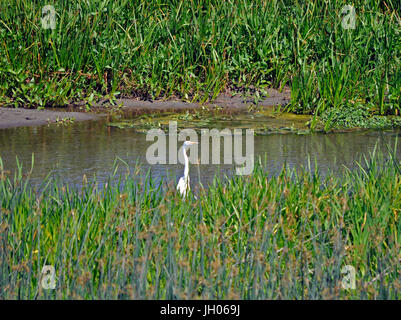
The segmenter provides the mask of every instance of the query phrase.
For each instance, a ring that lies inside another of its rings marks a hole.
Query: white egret
[[[182,147],[184,159],[184,176],[181,177],[177,185],[177,189],[184,198],[187,195],[190,190],[189,166],[189,160],[186,151],[189,147],[191,145],[198,144],[198,142],[186,141],[183,144],[183,149]]]

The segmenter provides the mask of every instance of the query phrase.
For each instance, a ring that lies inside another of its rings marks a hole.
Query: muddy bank
[[[64,111],[42,110],[31,109],[17,108],[8,108],[0,107],[0,128],[20,127],[25,126],[37,126],[56,122],[65,119],[73,119],[73,121],[96,120],[100,118],[100,115],[84,113],[82,112],[68,112]]]
[[[96,120],[105,115],[96,112],[107,112],[113,108],[108,101],[104,100],[94,104],[93,112],[88,113],[73,111],[76,110],[82,110],[85,105],[85,101],[80,103],[56,110],[42,110],[18,108],[19,109],[0,107],[0,129],[5,128],[27,126],[35,126],[53,123],[66,118],[72,118],[76,121],[92,120]],[[284,106],[288,104],[290,100],[290,91],[287,89],[282,92],[272,89],[270,89],[267,96],[256,103],[252,98],[248,98],[238,95],[233,96],[228,93],[222,94],[211,103],[206,103],[202,106],[216,107],[216,106],[230,110],[247,110],[249,106],[256,105],[266,107],[279,105]],[[143,113],[155,111],[178,111],[201,108],[200,103],[189,103],[177,99],[163,100],[144,100],[125,98],[115,101],[116,106],[121,106],[122,110],[135,113]]]
[[[290,102],[290,89],[284,89],[282,93],[274,89],[268,89],[268,96],[255,103],[254,99],[241,96],[239,94],[234,96],[228,93],[221,94],[212,102],[203,104],[203,106],[215,107],[216,106],[232,110],[247,110],[249,106],[256,105],[266,107],[279,105],[284,106]],[[144,100],[125,98],[117,99],[116,104],[121,106],[123,110],[135,112],[143,112],[155,110],[160,111],[173,111],[195,109],[201,106],[199,103],[192,103],[181,101],[176,99],[164,100]],[[108,107],[109,105],[108,101],[103,100],[96,104],[95,105],[96,108],[101,109]]]

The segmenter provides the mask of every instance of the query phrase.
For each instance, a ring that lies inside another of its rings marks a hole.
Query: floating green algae
[[[275,113],[273,109],[261,109],[257,111],[240,111],[232,112],[225,110],[191,110],[184,113],[164,112],[148,114],[143,114],[130,119],[125,119],[108,123],[107,126],[123,129],[132,129],[138,132],[146,133],[149,129],[160,129],[168,133],[170,121],[176,121],[178,130],[185,129],[193,129],[196,131],[215,128],[220,130],[225,128],[232,129],[253,129],[256,135],[265,135],[275,133],[288,133],[307,134],[311,132],[306,123],[310,120],[310,116],[289,114],[290,113]]]

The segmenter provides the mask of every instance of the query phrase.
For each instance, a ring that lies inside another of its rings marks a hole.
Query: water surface
[[[151,169],[151,175],[157,180],[164,178],[168,181],[176,181],[183,173],[183,164],[150,165],[146,159],[146,150],[153,142],[145,140],[146,135],[130,129],[123,129],[107,126],[107,120],[100,121],[87,121],[68,126],[47,125],[36,127],[8,128],[0,130],[0,154],[6,170],[14,171],[16,167],[16,157],[22,162],[26,172],[30,168],[32,155],[34,154],[34,166],[31,184],[37,186],[49,172],[61,178],[66,183],[80,186],[84,175],[90,180],[95,177],[100,185],[105,184],[113,168],[113,163],[119,158],[126,162],[133,173],[137,163],[145,170]],[[394,146],[400,131],[361,131],[356,132],[300,135],[290,133],[255,136],[254,141],[256,159],[260,156],[265,160],[266,168],[270,174],[276,174],[285,163],[291,167],[308,166],[308,154],[311,159],[311,168],[314,169],[314,158],[320,171],[324,174],[328,169],[338,173],[345,167],[356,168],[356,162],[363,155],[368,155],[376,145],[385,151],[387,145]],[[199,180],[205,185],[211,182],[216,174],[225,174],[229,176],[233,174],[235,165],[221,165],[204,164],[200,165],[191,165],[190,175],[192,185],[197,184]],[[122,161],[118,160],[120,167],[120,172],[125,172],[126,168]],[[397,157],[401,158],[401,148],[398,148]]]

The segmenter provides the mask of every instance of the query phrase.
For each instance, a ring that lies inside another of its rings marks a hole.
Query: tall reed
[[[22,168],[12,177],[1,167],[0,194],[0,299],[11,299],[256,299],[400,299],[401,174],[399,161],[390,154],[377,153],[361,162],[359,169],[352,171],[346,170],[342,176],[328,175],[322,178],[317,170],[283,168],[280,174],[270,178],[259,164],[249,177],[235,176],[226,180],[218,179],[206,190],[193,188],[198,195],[183,200],[170,185],[159,186],[148,176],[141,182],[129,175],[118,181],[111,179],[103,189],[98,189],[95,182],[86,184],[80,191],[47,178],[39,190],[29,188],[29,174],[24,176]],[[44,289],[42,269],[46,265],[53,266],[55,271],[55,289]],[[355,269],[355,289],[343,287],[346,275],[341,272],[346,265]]]
[[[401,26],[399,1],[358,0],[353,2],[356,14],[355,29],[344,29],[342,10],[347,1],[250,1],[246,0],[220,1],[211,0],[171,1],[115,1],[107,0],[85,1],[12,0],[0,2],[0,105],[42,106],[63,105],[82,99],[90,103],[98,96],[105,96],[111,100],[120,95],[147,98],[178,96],[183,99],[202,101],[213,99],[224,90],[254,86],[258,88],[290,86],[292,93],[290,111],[304,113],[320,113],[329,108],[338,108],[345,105],[349,108],[365,105],[378,114],[398,114],[401,102],[401,47],[400,36]],[[55,30],[42,28],[42,7],[53,4],[56,14],[56,26]]]

